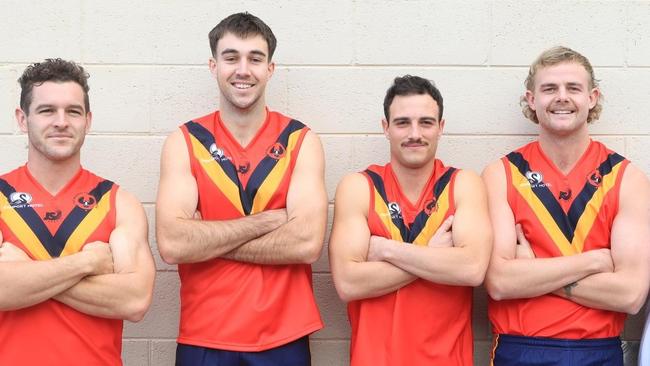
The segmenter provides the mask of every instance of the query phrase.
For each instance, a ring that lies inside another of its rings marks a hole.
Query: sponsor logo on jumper
[[[390,215],[393,220],[402,220],[402,214],[401,209],[398,203],[396,202],[391,202],[387,204],[389,211]]]
[[[43,220],[50,221],[55,221],[61,218],[62,213],[61,210],[56,210],[54,211],[50,211],[46,212],[44,218],[43,216]]]
[[[543,182],[543,176],[540,172],[534,171],[528,171],[524,174],[527,180],[527,182],[521,183],[521,186],[529,186],[534,189],[534,188],[551,187],[551,185],[552,184]]]
[[[559,194],[558,199],[567,201],[571,199],[572,195],[572,190],[570,189],[567,190],[569,191],[560,191]]]
[[[9,204],[2,207],[3,210],[12,208],[14,209],[18,209],[30,207],[43,207],[43,204],[36,203],[32,203],[33,198],[31,194],[26,192],[14,192],[10,194],[8,201]]]
[[[240,174],[247,174],[250,168],[250,162],[246,162],[242,164],[239,164],[237,170]]]

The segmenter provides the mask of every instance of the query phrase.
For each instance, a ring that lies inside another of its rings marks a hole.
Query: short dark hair
[[[216,57],[216,52],[218,41],[227,33],[231,33],[240,38],[246,38],[252,35],[259,35],[263,37],[267,43],[269,55],[268,56],[269,61],[271,60],[277,45],[277,40],[269,26],[259,18],[247,12],[243,12],[230,15],[222,20],[210,31],[208,36],[210,47],[213,57]]]
[[[389,122],[389,109],[395,96],[402,96],[426,94],[430,95],[438,105],[439,111],[439,120],[442,120],[443,110],[443,97],[433,82],[418,76],[404,75],[404,76],[395,78],[393,84],[387,91],[384,101],[384,114],[387,122]]]
[[[48,81],[61,82],[74,82],[81,86],[84,93],[84,101],[86,113],[90,111],[88,91],[89,92],[88,80],[89,74],[85,71],[83,67],[74,62],[58,58],[54,59],[47,59],[43,62],[35,63],[27,67],[18,81],[21,87],[20,107],[27,115],[32,101],[33,86],[39,86]]]

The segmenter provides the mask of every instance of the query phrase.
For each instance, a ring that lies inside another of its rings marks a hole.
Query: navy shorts
[[[309,338],[306,336],[284,345],[269,350],[257,352],[244,352],[221,350],[182,344],[178,344],[176,352],[176,366],[309,366],[311,363],[311,358],[309,346]]]
[[[525,365],[530,366],[623,366],[623,354],[620,337],[593,339],[564,339],[516,336],[500,334],[495,336],[495,346],[492,356],[492,365],[497,366]]]

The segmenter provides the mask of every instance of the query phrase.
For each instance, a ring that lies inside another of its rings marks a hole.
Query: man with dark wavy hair
[[[0,294],[0,365],[121,365],[122,319],[140,321],[151,302],[155,269],[148,244],[146,218],[141,205],[134,196],[110,181],[99,177],[80,167],[80,150],[91,124],[92,116],[89,105],[87,75],[84,69],[75,63],[58,59],[50,59],[29,66],[20,78],[21,92],[20,107],[16,109],[16,117],[21,130],[28,135],[28,156],[26,164],[0,177],[0,276],[2,283]]]
[[[647,293],[650,276],[650,184],[642,171],[620,155],[589,137],[588,125],[599,118],[601,93],[590,62],[580,53],[565,47],[554,47],[543,52],[531,66],[525,83],[526,91],[522,101],[524,115],[540,127],[537,140],[514,151],[486,168],[483,174],[488,190],[491,217],[495,236],[494,249],[486,280],[486,287],[490,295],[489,314],[493,329],[495,347],[492,357],[494,365],[623,365],[623,355],[619,338],[627,313],[634,314],[642,307]]]
[[[408,75],[396,78],[385,95],[383,129],[390,146],[390,164],[372,165],[363,172],[348,175],[339,184],[336,195],[334,221],[330,242],[330,259],[333,277],[339,296],[348,303],[348,312],[352,329],[351,346],[351,366],[431,365],[464,366],[473,364],[473,342],[471,322],[473,287],[481,284],[488,264],[491,246],[491,235],[485,190],[479,176],[473,172],[446,166],[436,157],[436,150],[444,128],[443,99],[438,89],[428,80],[415,76]]]
[[[317,136],[303,123],[271,110],[265,104],[265,90],[275,68],[272,58],[276,44],[272,31],[263,21],[249,13],[237,13],[224,18],[209,34],[210,51],[209,68],[219,87],[219,110],[186,123],[168,137],[163,148],[160,185],[156,209],[158,246],[163,260],[178,265],[181,282],[181,320],[176,358],[177,365],[221,365],[305,366],[310,364],[309,334],[321,328],[322,324],[312,291],[310,264],[320,256],[326,226],[327,200],[324,184],[324,162],[321,144]]]

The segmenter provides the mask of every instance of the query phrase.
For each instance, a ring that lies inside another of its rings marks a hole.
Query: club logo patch
[[[280,143],[276,143],[272,146],[271,146],[267,152],[267,155],[272,158],[276,160],[280,159],[284,156],[286,152],[286,148]]]
[[[602,183],[603,178],[601,174],[598,169],[596,169],[588,175],[587,179],[590,184],[595,187],[599,187]]]
[[[92,195],[88,193],[80,193],[74,197],[74,202],[76,206],[82,209],[87,211],[91,210],[96,206],[97,202],[96,198]]]

